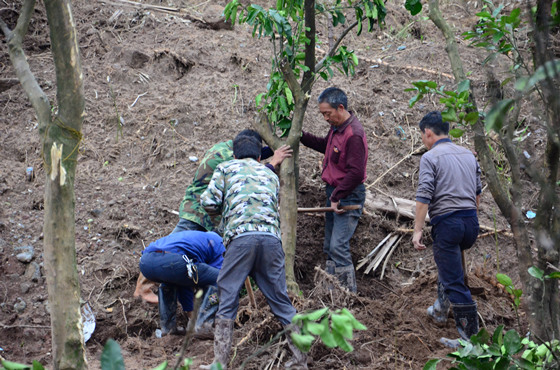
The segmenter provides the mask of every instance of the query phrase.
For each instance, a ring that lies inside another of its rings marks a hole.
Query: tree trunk
[[[48,18],[57,80],[57,88],[58,114],[45,130],[43,150],[47,170],[45,193],[44,238],[45,266],[48,287],[51,318],[55,369],[87,369],[84,346],[83,328],[80,307],[80,290],[76,259],[75,238],[75,207],[74,184],[78,150],[82,137],[81,132],[84,110],[84,97],[81,65],[75,25],[72,17],[70,0],[55,1],[49,0],[45,3]]]
[[[52,330],[53,369],[87,369],[80,306],[80,289],[76,263],[74,205],[74,178],[84,110],[84,99],[82,75],[77,39],[69,0],[53,1],[45,1],[50,31],[57,81],[58,114],[53,120],[48,99],[38,84],[31,71],[22,48],[22,41],[27,29],[35,4],[35,0],[24,0],[16,28],[12,32],[0,19],[0,25],[8,41],[9,54],[17,76],[37,113],[39,124],[39,132],[43,147],[43,157],[46,173],[44,219],[44,257]]]

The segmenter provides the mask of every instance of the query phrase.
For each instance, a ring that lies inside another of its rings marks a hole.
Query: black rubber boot
[[[181,327],[177,327],[176,317],[177,303],[177,292],[175,287],[162,284],[160,284],[158,295],[158,302],[160,318],[160,323],[162,335],[163,336],[170,334],[177,335],[185,335],[185,330]]]
[[[477,334],[479,330],[477,306],[475,302],[468,304],[452,304],[453,311],[457,329],[462,340],[469,341],[471,336]],[[459,344],[460,344],[458,340],[452,340],[445,338],[441,338],[441,343],[451,348],[458,348]]]
[[[447,322],[448,316],[450,309],[451,304],[445,293],[444,288],[442,283],[438,279],[438,295],[433,305],[427,308],[427,314],[434,320],[436,324],[441,325],[445,324]]]
[[[335,274],[342,286],[345,286],[351,292],[357,292],[357,287],[354,267],[351,263],[351,265],[344,266],[335,268]]]

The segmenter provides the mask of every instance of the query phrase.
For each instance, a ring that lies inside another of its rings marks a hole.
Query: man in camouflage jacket
[[[260,147],[257,141],[247,136],[237,136],[233,142],[234,160],[220,164],[216,169],[208,187],[201,197],[201,205],[211,214],[222,213],[224,228],[224,243],[227,248],[223,265],[218,277],[219,308],[216,316],[214,336],[214,363],[221,363],[226,368],[231,347],[234,320],[237,314],[239,302],[239,291],[247,275],[252,277],[267,300],[272,312],[284,326],[288,326],[296,312],[288,296],[285,275],[285,258],[282,246],[278,208],[279,180],[276,174],[260,162]],[[306,369],[306,357],[288,340],[291,349],[294,355],[292,364]]]

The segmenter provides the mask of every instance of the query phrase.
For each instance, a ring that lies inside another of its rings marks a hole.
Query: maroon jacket
[[[350,194],[358,185],[363,183],[367,179],[366,170],[368,150],[365,131],[362,125],[354,114],[350,111],[351,117],[339,127],[331,127],[326,137],[320,138],[304,131],[300,142],[306,146],[325,154],[323,162],[322,179],[327,183],[335,188],[331,196],[331,202],[337,202]]]

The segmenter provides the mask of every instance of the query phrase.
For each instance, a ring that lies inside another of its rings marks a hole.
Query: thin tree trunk
[[[70,0],[55,1],[47,0],[45,4],[48,18],[57,80],[58,115],[47,129],[43,149],[47,172],[45,192],[44,237],[45,260],[49,297],[54,348],[54,361],[56,369],[80,369],[87,368],[84,347],[83,329],[80,308],[80,289],[77,268],[75,242],[75,207],[74,182],[78,151],[81,139],[81,132],[84,110],[84,99],[82,73],[75,24],[72,16]],[[52,155],[60,150],[60,157]]]
[[[87,369],[80,307],[80,290],[76,262],[74,206],[74,182],[76,162],[81,135],[84,107],[83,81],[76,34],[69,0],[53,1],[45,1],[51,37],[52,49],[57,79],[58,116],[52,119],[49,100],[39,86],[31,71],[22,48],[22,41],[27,29],[35,3],[35,0],[24,0],[16,28],[12,32],[1,19],[0,26],[8,41],[9,54],[17,76],[30,100],[38,117],[40,134],[43,146],[43,159],[46,171],[44,223],[44,258],[50,309],[52,330],[53,369]]]

